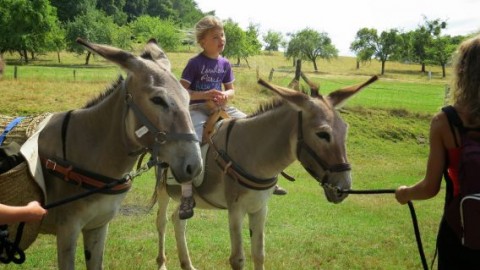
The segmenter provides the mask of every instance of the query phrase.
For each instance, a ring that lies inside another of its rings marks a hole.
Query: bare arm
[[[440,187],[446,159],[446,149],[443,138],[443,133],[448,132],[445,116],[438,113],[431,121],[430,132],[430,150],[427,165],[425,178],[414,185],[409,187],[405,186],[401,186],[395,191],[396,198],[399,203],[404,204],[412,200],[423,200],[431,198],[438,194]]]
[[[47,211],[42,207],[41,207],[39,203],[35,201],[31,201],[28,205],[24,206],[11,206],[0,204],[0,224],[7,224],[21,222],[27,222],[32,221],[41,220]]]

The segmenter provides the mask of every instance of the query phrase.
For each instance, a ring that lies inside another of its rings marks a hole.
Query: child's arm
[[[27,222],[32,221],[41,220],[47,212],[37,201],[31,201],[28,205],[24,206],[11,206],[0,204],[0,224],[7,224],[21,222]]]

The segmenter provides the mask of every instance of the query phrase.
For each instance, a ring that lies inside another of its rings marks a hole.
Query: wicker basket
[[[31,175],[25,162],[23,162],[7,172],[0,175],[0,203],[13,206],[21,206],[26,205],[30,202],[35,200],[43,204],[44,200],[42,191]],[[35,240],[39,232],[41,221],[25,223],[22,238],[19,246],[22,250],[26,250]],[[12,224],[8,226],[10,242],[15,240],[17,228],[19,224]]]
[[[38,126],[47,116],[52,113],[44,113],[36,116],[27,116],[19,123],[7,134],[3,144],[8,144],[13,141],[17,142],[19,145],[23,145],[24,142],[36,131]],[[13,121],[17,117],[13,116],[0,115],[0,134],[6,129],[7,125]]]

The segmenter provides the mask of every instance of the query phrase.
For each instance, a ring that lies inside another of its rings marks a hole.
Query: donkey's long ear
[[[276,93],[289,102],[299,107],[304,107],[305,103],[309,101],[309,97],[301,92],[286,88],[274,85],[271,84],[260,78],[258,81],[259,84]]]
[[[365,87],[374,82],[378,79],[377,75],[373,76],[367,81],[363,83],[355,85],[345,87],[330,93],[327,97],[328,101],[329,100],[333,107],[338,107],[349,98]]]
[[[131,63],[129,62],[132,60],[137,58],[134,55],[130,53],[117,48],[105,45],[101,45],[88,42],[80,38],[77,38],[76,42],[84,46],[91,51],[105,58],[106,59],[115,63],[128,70]]]
[[[152,38],[147,43],[144,50],[144,54],[146,54],[150,56],[152,60],[156,61],[157,62],[168,70],[170,71],[171,69],[171,64],[169,60],[163,50],[159,47],[157,42],[156,40]]]

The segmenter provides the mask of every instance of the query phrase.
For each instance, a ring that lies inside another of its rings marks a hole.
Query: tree
[[[357,54],[357,59],[365,60],[374,57],[381,62],[381,74],[383,75],[385,71],[385,64],[396,51],[399,41],[398,34],[398,30],[392,29],[388,31],[383,31],[378,37],[376,29],[362,28],[357,32],[355,40],[352,42],[351,47]]]
[[[280,46],[281,46],[282,42],[284,42],[282,34],[280,32],[276,32],[272,30],[268,30],[267,34],[263,36],[263,41],[266,43],[265,50],[270,51],[278,51]]]
[[[453,38],[449,36],[440,36],[433,39],[431,43],[431,46],[427,48],[426,53],[433,63],[438,64],[442,67],[442,78],[446,78],[446,73],[445,69],[446,65],[455,51],[458,45],[461,43],[462,39],[459,37]]]
[[[197,3],[193,0],[172,0],[173,9],[175,10],[178,16],[175,21],[179,26],[184,27],[191,27],[199,20],[206,15],[198,8]],[[211,12],[211,15],[214,15],[214,13]]]
[[[137,18],[145,14],[148,7],[149,0],[127,0],[123,10],[127,15],[127,21],[129,22],[133,21]]]
[[[433,37],[439,37],[441,33],[441,30],[446,28],[447,24],[446,22],[439,19],[429,20],[424,15],[424,24],[419,26],[412,34],[413,58],[412,60],[417,63],[421,64],[421,72],[425,73],[425,65],[428,59],[427,49],[432,45]]]
[[[371,60],[375,53],[376,47],[374,41],[377,37],[376,29],[362,28],[357,32],[355,40],[351,43],[350,48],[356,55],[357,65],[357,69],[359,69],[359,64],[367,62]]]
[[[181,43],[182,35],[173,21],[169,20],[163,20],[157,17],[153,17],[146,15],[142,15],[144,16],[139,17],[134,21],[129,24],[136,41],[139,42],[144,43],[151,38],[155,38],[164,50],[175,50]]]
[[[170,19],[174,20],[173,19],[177,17],[178,17],[178,13],[173,9],[173,5],[171,1],[172,0],[149,0],[148,9],[146,10],[147,14],[145,14],[154,17],[158,17],[165,20]]]
[[[57,0],[51,0],[51,5],[56,7],[58,19],[62,22],[66,22],[73,21],[76,16],[81,14],[85,14],[89,10],[96,7],[97,0],[77,0],[73,1]]]
[[[237,64],[239,64],[241,58],[246,45],[245,44],[247,39],[246,34],[239,26],[239,25],[230,19],[224,22],[224,28],[225,36],[227,41],[223,52],[223,56],[227,58],[233,58],[233,57],[237,58]]]
[[[54,29],[58,28],[58,23],[55,8],[51,6],[49,0],[0,0],[0,52],[11,51],[18,51],[26,62],[28,62],[28,53],[31,53],[33,58],[35,52],[43,52],[49,50],[49,45],[53,44],[48,40],[52,37],[49,33]]]
[[[116,24],[121,25],[123,25],[127,23],[127,15],[123,10],[126,4],[126,0],[97,0],[97,6],[96,4],[97,9],[103,10],[108,16],[112,16]]]
[[[119,26],[115,24],[112,16],[107,16],[104,11],[97,10],[92,8],[92,9],[84,14],[77,16],[74,21],[68,22],[66,25],[67,49],[69,51],[81,54],[85,52],[85,47],[76,44],[76,38],[80,37],[96,43],[116,45],[115,42],[121,39],[117,35],[121,32],[129,38],[132,34],[119,31]],[[87,53],[85,64],[88,65],[91,54],[89,50]]]
[[[316,61],[318,57],[328,60],[338,56],[338,51],[331,42],[331,40],[326,33],[322,32],[318,32],[309,28],[307,28],[292,35],[290,42],[288,43],[288,47],[286,53],[287,58],[298,58],[312,62],[314,66],[314,70],[318,72],[318,69]]]

